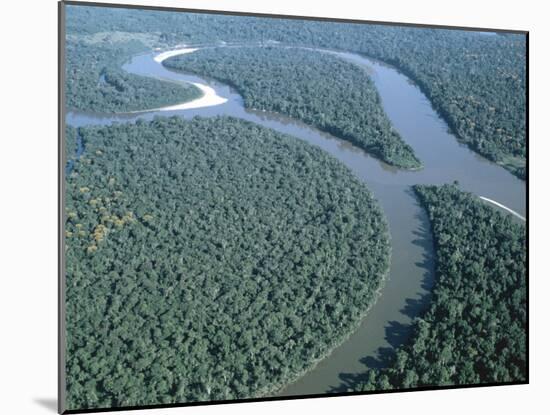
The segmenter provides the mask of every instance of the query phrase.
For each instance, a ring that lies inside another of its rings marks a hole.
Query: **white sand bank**
[[[524,221],[526,221],[526,218],[521,215],[513,210],[500,203],[488,198],[481,196],[479,196],[480,198],[481,199],[497,206],[507,211],[520,219]]]
[[[198,48],[180,48],[182,49],[177,49],[169,51],[164,52],[159,54],[154,57],[154,60],[159,63],[171,57],[186,54],[191,53],[198,50]]]
[[[226,98],[219,96],[213,88],[204,84],[193,82],[188,82],[196,87],[202,92],[202,96],[194,100],[178,104],[157,108],[140,111],[135,111],[132,113],[137,113],[159,111],[170,111],[192,109],[220,105],[225,103],[228,101]],[[182,48],[168,51],[156,55],[153,59],[160,64],[165,60],[171,57],[194,52],[200,49],[197,48]]]
[[[228,101],[227,99],[222,97],[218,95],[214,89],[209,86],[203,84],[191,82],[193,83],[190,83],[200,89],[203,94],[200,98],[187,102],[170,106],[164,107],[157,109],[159,111],[166,111],[181,110],[197,108],[220,105]]]

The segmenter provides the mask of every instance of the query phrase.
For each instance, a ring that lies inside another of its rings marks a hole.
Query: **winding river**
[[[446,124],[437,114],[426,97],[414,83],[396,69],[363,56],[345,52],[323,50],[318,52],[330,53],[356,64],[368,71],[378,90],[384,108],[394,127],[414,150],[424,165],[421,171],[405,171],[389,166],[349,143],[281,115],[245,109],[240,95],[230,87],[211,79],[171,71],[163,66],[156,53],[148,53],[135,56],[122,68],[131,73],[178,82],[189,82],[208,87],[210,91],[202,89],[205,94],[216,94],[216,105],[204,106],[173,106],[162,109],[130,114],[104,115],[79,112],[66,113],[66,122],[72,126],[99,125],[153,118],[157,115],[177,115],[183,117],[228,115],[245,119],[275,130],[292,135],[320,147],[341,161],[361,179],[375,195],[388,218],[392,243],[392,260],[389,275],[379,298],[353,334],[315,367],[298,380],[279,391],[279,396],[322,394],[329,392],[345,392],[361,380],[360,376],[366,367],[381,367],[393,350],[407,339],[412,319],[424,310],[428,302],[434,279],[434,250],[428,218],[409,187],[415,184],[442,184],[458,181],[462,189],[477,194],[489,203],[497,202],[494,207],[510,215],[506,209],[514,211],[518,220],[525,216],[526,202],[525,183],[497,165],[479,156],[462,144],[449,132]]]

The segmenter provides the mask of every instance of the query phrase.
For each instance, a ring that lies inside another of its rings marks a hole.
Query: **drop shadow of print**
[[[385,327],[385,339],[390,347],[379,347],[374,354],[363,357],[360,361],[365,367],[365,371],[369,369],[378,370],[388,367],[392,364],[397,349],[409,340],[415,319],[427,309],[430,302],[435,276],[435,252],[430,224],[427,214],[417,201],[419,208],[415,218],[420,224],[417,230],[413,231],[414,239],[412,243],[423,248],[422,261],[416,262],[416,266],[423,270],[422,280],[420,287],[425,293],[417,293],[416,298],[407,298],[403,307],[399,312],[411,320],[407,323],[402,323],[394,320],[388,321]],[[361,385],[367,381],[367,372],[361,373],[341,373],[339,377],[341,382],[338,386],[331,387],[326,393],[341,393],[355,391],[359,391]],[[408,192],[413,193],[412,188]]]
[[[34,401],[37,405],[39,405],[53,413],[57,413],[57,408],[58,410],[57,403],[57,399],[53,398],[35,398]]]

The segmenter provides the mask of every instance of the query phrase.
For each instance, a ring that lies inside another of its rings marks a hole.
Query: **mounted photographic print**
[[[69,2],[60,2],[60,337],[59,411],[67,413],[415,390],[528,383],[527,326],[527,76],[528,32],[444,27]]]

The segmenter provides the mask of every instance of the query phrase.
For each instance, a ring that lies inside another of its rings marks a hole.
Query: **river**
[[[212,79],[171,71],[153,59],[156,54],[148,53],[136,56],[122,67],[128,72],[178,82],[194,82],[212,87],[218,96],[226,99],[225,103],[208,107],[169,111],[155,111],[136,114],[106,115],[77,112],[66,113],[66,122],[73,126],[98,125],[152,118],[157,115],[184,117],[226,115],[242,118],[304,140],[323,149],[342,162],[364,181],[382,206],[389,223],[391,236],[392,258],[389,275],[378,299],[354,333],[313,369],[278,393],[279,396],[318,394],[346,391],[358,382],[366,367],[381,367],[392,351],[407,339],[412,319],[426,308],[434,280],[434,250],[428,218],[409,187],[415,184],[442,184],[458,181],[461,189],[498,202],[524,216],[526,207],[525,183],[501,167],[479,156],[462,144],[449,132],[446,124],[437,114],[426,97],[414,83],[394,68],[368,58],[347,52],[319,51],[319,53],[332,53],[369,71],[381,98],[383,106],[394,127],[413,149],[424,165],[423,169],[416,171],[404,171],[385,164],[349,143],[281,115],[244,109],[242,97],[231,88]]]

